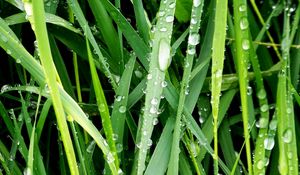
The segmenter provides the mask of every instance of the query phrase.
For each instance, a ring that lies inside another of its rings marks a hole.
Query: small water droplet
[[[119,107],[119,112],[121,113],[125,113],[126,111],[126,107],[122,105],[122,106]]]
[[[95,147],[96,143],[94,140],[92,141],[91,142],[88,146],[86,150],[88,153],[92,153]]]
[[[249,23],[246,17],[242,17],[240,21],[240,26],[241,30],[244,30],[248,28],[249,24]]]
[[[114,141],[118,140],[118,135],[117,134],[113,134],[112,136]]]
[[[264,168],[265,164],[264,160],[259,160],[256,165],[259,170],[260,168],[260,170]]]
[[[2,85],[1,92],[2,93],[3,93],[11,89],[12,87],[9,85],[4,85],[3,87]]]
[[[167,87],[167,82],[166,81],[162,81],[161,84],[161,86],[164,87],[162,88]]]
[[[242,12],[246,11],[247,8],[245,4],[243,4],[239,6],[239,11]]]
[[[286,129],[283,133],[282,138],[285,143],[291,143],[293,135],[293,133],[291,129]]]
[[[114,162],[114,157],[112,153],[110,151],[106,156],[107,163],[110,164]]]
[[[151,80],[153,76],[151,75],[153,74],[148,74],[147,77],[148,80]]]
[[[116,145],[116,149],[117,153],[119,153],[123,151],[123,145],[121,143],[117,143]]]
[[[118,102],[120,102],[122,100],[122,96],[118,95],[115,100]]]
[[[105,112],[105,106],[102,102],[99,106],[99,111],[101,112]]]
[[[165,18],[166,22],[173,22],[174,20],[174,16],[170,16],[172,15],[168,16]]]
[[[263,99],[267,98],[266,97],[266,91],[263,89],[259,90],[259,92],[257,93],[257,97],[262,100]]]
[[[253,87],[249,86],[247,88],[247,95],[250,95],[248,96],[252,95],[252,91],[253,93],[252,88]]]
[[[260,128],[266,128],[268,125],[268,119],[266,118],[260,118],[258,122],[256,124],[257,127]]]
[[[152,97],[151,104],[153,105],[157,105],[158,103],[158,99],[154,97],[153,99]]]
[[[5,43],[9,40],[8,39],[5,35],[1,34],[1,37],[0,37],[2,41],[6,42]]]
[[[159,121],[158,120],[156,116],[155,118],[153,118],[152,124],[155,125],[157,125]]]
[[[196,53],[196,52],[195,48],[189,48],[187,51],[188,54],[192,55]]]
[[[137,78],[142,78],[143,75],[141,71],[137,70],[134,71],[134,72]]]
[[[156,114],[157,112],[157,108],[155,106],[151,106],[150,111],[151,114]]]
[[[261,106],[260,109],[261,112],[267,112],[269,108],[270,107],[266,104],[265,104]]]
[[[161,33],[162,32],[166,32],[167,30],[167,28],[163,27],[164,28],[160,28]]]
[[[250,46],[250,43],[248,39],[243,39],[242,44],[242,48],[245,50],[249,50]]]
[[[161,17],[165,15],[165,11],[159,11],[158,13],[158,17],[159,16]]]
[[[169,8],[171,8],[171,9],[175,7],[176,3],[174,2],[173,2],[169,4]]]
[[[277,128],[277,121],[278,120],[275,119],[271,120],[271,121],[269,125],[269,129],[272,130],[276,130]]]

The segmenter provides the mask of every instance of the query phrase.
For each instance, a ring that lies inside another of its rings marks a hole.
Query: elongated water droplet
[[[260,99],[262,99],[266,98],[266,91],[263,89],[259,90],[259,92],[257,93],[257,97]]]
[[[165,22],[173,22],[174,20],[174,16],[170,16],[172,15],[168,16],[167,16],[165,20],[167,21]]]
[[[173,2],[169,4],[169,8],[171,8],[171,9],[175,7],[176,3],[175,5],[175,2]]]
[[[250,43],[248,39],[244,39],[242,42],[242,48],[245,50],[249,50],[250,47]]]
[[[151,104],[153,105],[157,105],[158,103],[158,99],[154,97],[153,99],[152,97]]]
[[[265,137],[264,144],[264,148],[267,150],[272,150],[275,144],[274,138],[272,137],[267,137],[266,139]]]
[[[159,67],[161,71],[165,71],[167,70],[169,66],[171,61],[170,54],[170,48],[171,50],[169,43],[166,39],[162,39],[160,42],[159,47],[158,59]]]
[[[194,7],[198,7],[200,4],[201,3],[200,0],[194,0],[193,3]]]
[[[242,17],[240,21],[240,26],[241,30],[243,30],[247,29],[249,25],[248,21],[246,17]]]
[[[242,12],[246,11],[247,8],[245,4],[243,4],[239,6],[239,11]]]

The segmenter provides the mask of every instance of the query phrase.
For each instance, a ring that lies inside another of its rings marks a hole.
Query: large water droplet
[[[157,112],[157,108],[155,106],[151,106],[150,111],[151,114],[156,114]]]
[[[199,42],[199,34],[195,33],[194,33],[190,35],[189,34],[188,43],[188,44],[196,46],[194,45],[197,45]]]
[[[246,17],[242,17],[240,21],[240,26],[241,30],[243,30],[247,29],[249,25],[248,21]]]
[[[285,143],[291,143],[293,135],[292,130],[290,129],[286,129],[283,133],[282,138]]]
[[[272,130],[276,130],[277,128],[277,121],[278,120],[274,119],[270,122],[269,127],[269,129]]]
[[[198,7],[200,5],[201,1],[199,0],[194,0],[193,3],[194,7]]]
[[[264,148],[267,150],[272,150],[275,144],[274,138],[272,137],[268,137],[264,139]]]
[[[24,175],[32,175],[32,170],[29,168],[25,168],[23,174]]]
[[[257,127],[260,128],[266,128],[268,125],[268,119],[264,118],[260,118],[258,122],[256,124]]]
[[[137,78],[142,78],[143,75],[141,71],[137,70],[134,71],[134,72]]]
[[[3,87],[2,85],[1,92],[2,93],[3,93],[11,89],[12,87],[9,85],[4,85]]]
[[[159,121],[158,120],[156,116],[155,118],[153,118],[152,124],[155,125],[157,125]]]
[[[159,46],[158,61],[160,70],[163,71],[167,70],[169,66],[171,61],[170,54],[170,48],[171,50],[169,43],[166,39],[162,39],[160,42]]]
[[[267,112],[269,108],[270,107],[266,104],[262,105],[260,108],[261,112]]]

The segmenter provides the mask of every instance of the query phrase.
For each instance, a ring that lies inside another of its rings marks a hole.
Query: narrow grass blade
[[[204,3],[203,1],[194,0],[193,3],[191,15],[192,17],[190,25],[189,36],[188,40],[187,53],[184,65],[184,70],[183,77],[181,83],[181,88],[180,92],[177,112],[176,116],[176,120],[174,128],[173,139],[171,153],[170,161],[168,166],[168,170],[167,174],[171,174],[174,175],[178,173],[178,168],[179,156],[180,148],[179,148],[181,129],[181,122],[182,124],[181,118],[186,98],[186,95],[190,94],[189,93],[189,84],[191,72],[193,66],[194,58],[196,51],[196,47],[199,42],[200,37],[199,35],[200,23],[202,14],[202,10]]]
[[[224,57],[225,41],[226,33],[227,8],[228,1],[226,0],[220,1],[216,0],[216,8],[215,23],[213,40],[212,55],[212,82],[211,86],[212,90],[212,95],[211,100],[214,128],[213,132],[214,134],[214,157],[213,155],[214,163],[214,173],[218,175],[218,118],[221,88]]]
[[[157,20],[157,29],[154,33],[152,53],[151,54],[149,74],[147,76],[147,83],[144,114],[140,119],[141,123],[137,136],[137,144],[138,150],[135,159],[136,163],[133,168],[133,172],[137,171],[138,175],[144,174],[146,155],[152,143],[151,137],[154,126],[153,125],[153,120],[156,120],[158,113],[163,88],[167,86],[166,82],[164,81],[165,77],[165,73],[169,66],[171,61],[170,52],[171,47],[170,44],[170,40],[172,33],[174,17],[175,6],[168,7],[171,4],[176,2],[172,0],[168,0],[165,2],[161,2],[160,6],[160,10],[165,12],[164,16],[159,17]]]
[[[97,103],[99,112],[100,112],[102,123],[106,137],[107,138],[109,147],[111,152],[109,153],[108,154],[106,158],[108,163],[111,164],[115,164],[118,169],[119,163],[119,161],[118,156],[116,151],[116,147],[113,134],[113,130],[111,122],[110,117],[109,111],[105,96],[100,82],[98,74],[95,67],[93,59],[88,40],[86,40],[88,56],[89,56],[89,61],[92,79],[94,89]],[[111,173],[115,174],[118,172],[113,172]]]
[[[47,32],[45,20],[44,10],[44,6],[43,1],[40,0],[32,2],[29,0],[24,0],[24,7],[28,16],[28,18],[35,33],[38,44],[39,51],[42,64],[45,72],[46,80],[49,89],[56,115],[58,125],[61,135],[68,161],[71,173],[75,175],[79,174],[77,166],[76,158],[67,124],[63,107],[59,93],[57,79],[56,75],[57,75],[54,63],[53,63]]]

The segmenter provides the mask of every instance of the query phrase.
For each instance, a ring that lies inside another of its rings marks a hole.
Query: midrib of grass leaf
[[[77,166],[76,158],[73,146],[65,116],[65,114],[60,97],[58,87],[57,77],[57,73],[52,58],[48,36],[46,27],[44,9],[44,5],[42,0],[39,0],[32,2],[29,0],[24,0],[24,7],[29,20],[34,31],[37,39],[40,56],[41,61],[45,72],[46,80],[53,103],[57,120],[58,125],[61,135],[68,162],[70,169],[71,174],[75,175],[79,174]]]
[[[180,148],[179,148],[181,129],[181,122],[182,124],[181,118],[185,102],[185,98],[186,96],[189,92],[189,84],[191,72],[193,66],[193,62],[196,51],[196,46],[199,42],[200,37],[199,32],[201,18],[202,14],[202,10],[204,2],[198,0],[194,0],[193,3],[191,15],[192,17],[190,25],[188,44],[187,49],[187,53],[184,65],[184,70],[183,77],[181,83],[181,88],[180,92],[177,112],[175,125],[174,128],[172,146],[170,159],[168,167],[168,171],[167,174],[172,175],[178,174],[178,168],[179,156]]]
[[[284,10],[284,15],[283,38],[281,47],[283,60],[282,69],[279,73],[278,78],[278,85],[276,101],[276,111],[278,122],[278,133],[279,155],[279,166],[278,166],[280,174],[298,174],[298,163],[297,154],[296,135],[295,130],[294,111],[292,94],[291,89],[287,81],[290,80],[290,71],[289,67],[290,61],[290,54],[289,56],[291,42],[290,39],[290,18],[289,11]],[[288,9],[290,4],[284,3],[284,4]]]
[[[248,127],[249,123],[248,103],[247,95],[248,81],[248,71],[249,47],[250,49],[249,33],[246,29],[250,26],[247,17],[247,4],[246,0],[233,0],[234,8],[234,14],[235,34],[236,56],[237,60],[236,62],[237,66],[236,66],[238,74],[239,80],[239,85],[241,100],[242,112],[244,132],[246,151],[248,170],[249,175],[253,175],[252,168],[252,158],[250,144],[250,139]]]
[[[165,78],[165,73],[171,61],[170,50],[170,41],[172,33],[174,16],[175,8],[175,0],[168,0],[164,1],[161,1],[159,11],[164,15],[158,15],[156,27],[154,34],[153,42],[153,46],[150,58],[150,66],[148,77],[146,92],[144,113],[140,120],[141,120],[141,124],[138,131],[137,138],[137,146],[138,148],[132,173],[136,173],[139,175],[143,174],[145,167],[146,154],[149,148],[152,144],[151,136],[154,127],[152,122],[158,117],[159,106],[163,89],[166,85]]]
[[[214,174],[218,174],[218,122],[219,108],[221,88],[222,80],[222,76],[224,60],[225,41],[226,37],[227,13],[227,7],[228,1],[226,0],[217,0],[216,3],[216,8],[214,32],[213,38],[212,55],[212,84],[211,82],[212,95],[211,100],[212,110],[214,129],[213,128],[214,138],[214,157],[213,155],[214,163]]]

